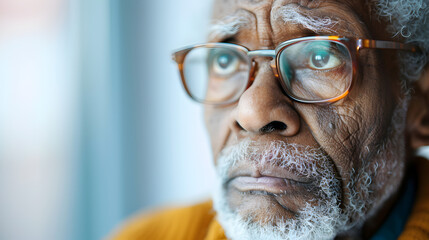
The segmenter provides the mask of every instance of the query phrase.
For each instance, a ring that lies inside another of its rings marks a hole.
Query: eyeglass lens
[[[352,80],[353,70],[351,57],[347,47],[338,42],[326,40],[312,40],[299,42],[289,45],[281,50],[278,56],[278,68],[287,94],[296,99],[307,101],[331,99],[341,95],[349,89]],[[207,103],[224,103],[237,100],[247,87],[251,66],[250,60],[245,52],[231,46],[219,46],[215,47],[198,47],[193,49],[186,55],[183,69],[186,84],[189,92],[195,100]]]
[[[249,76],[250,68],[250,64],[249,60],[245,54],[233,48],[223,47],[201,47],[191,50],[187,55],[184,62],[184,72],[187,86],[189,91],[193,98],[200,102],[213,103],[227,102],[232,100],[236,100],[241,94],[245,90]]]
[[[343,94],[349,89],[353,76],[353,68],[350,54],[346,46],[338,42],[322,40],[308,41],[300,42],[288,46],[280,53],[278,61],[278,66],[287,92],[293,97],[300,100],[314,101],[315,100],[325,100],[337,97]]]

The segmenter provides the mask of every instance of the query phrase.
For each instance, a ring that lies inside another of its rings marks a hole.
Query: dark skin
[[[351,169],[360,169],[363,160],[371,161],[375,149],[386,141],[394,109],[402,97],[395,51],[362,50],[359,57],[359,71],[352,89],[346,98],[331,104],[306,104],[294,102],[286,96],[271,69],[269,60],[262,58],[255,59],[258,65],[251,85],[242,95],[237,103],[226,106],[205,106],[205,120],[210,136],[215,160],[218,156],[221,150],[228,146],[249,138],[261,143],[279,140],[302,145],[322,148],[332,160],[333,166],[331,170],[341,181],[343,206],[347,204],[345,187],[349,182]],[[390,34],[385,31],[386,24],[371,14],[371,7],[359,0],[325,1],[314,1],[264,0],[258,1],[242,0],[230,1],[220,0],[215,2],[214,20],[219,20],[231,15],[242,15],[251,19],[251,24],[233,36],[228,36],[227,41],[245,46],[250,49],[273,49],[281,42],[295,38],[314,35],[335,35],[382,40],[390,40],[401,41],[401,39],[392,39]],[[232,208],[241,214],[251,214],[261,221],[268,215],[290,218],[310,199],[316,196],[310,189],[302,188],[292,197],[287,195],[278,197],[256,194],[243,194],[236,188],[228,187],[228,200]],[[414,150],[429,143],[429,113],[420,109],[428,109],[429,75],[425,74],[414,86],[415,90],[408,112],[406,138],[410,158]],[[298,24],[286,24],[280,19],[272,18],[279,7],[293,3],[305,14],[313,16],[327,16],[342,20],[329,32],[313,32]],[[400,190],[400,182],[396,191],[391,193],[387,200],[361,228],[345,234],[340,238],[368,238],[378,229],[393,205]],[[236,171],[246,171],[255,167],[249,163],[237,167]],[[276,125],[268,132],[263,129],[272,122],[279,122],[283,124]],[[372,181],[389,177],[381,174]],[[209,41],[224,41],[227,39],[209,39]],[[251,173],[260,177],[261,172]],[[375,192],[373,198],[380,198]],[[406,172],[405,168],[398,171]]]

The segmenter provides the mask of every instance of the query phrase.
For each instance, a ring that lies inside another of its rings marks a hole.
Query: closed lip
[[[292,180],[299,183],[307,184],[313,182],[313,179],[310,178],[301,174],[298,174],[296,170],[294,171],[293,167],[289,168],[285,168],[277,167],[270,165],[259,165],[256,167],[253,165],[250,166],[249,165],[245,166],[238,166],[230,171],[229,176],[229,181],[231,181],[235,178],[242,176],[247,176],[256,178],[261,177],[269,177],[285,179]]]
[[[232,171],[229,179],[226,183],[242,192],[255,191],[262,191],[277,194],[281,194],[293,191],[302,190],[303,186],[305,188],[309,187],[315,182],[311,179],[294,173],[292,169],[277,168],[270,165],[271,166],[261,166],[257,168],[245,169],[237,169]]]
[[[275,194],[283,194],[292,193],[297,191],[301,191],[309,186],[309,183],[296,182],[296,181],[288,179],[275,177],[265,176],[257,177],[243,176],[239,176],[232,179],[229,186],[233,187],[242,192],[265,192]]]

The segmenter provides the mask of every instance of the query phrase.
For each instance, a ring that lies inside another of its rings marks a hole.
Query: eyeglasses
[[[228,43],[210,43],[190,46],[179,50],[173,53],[173,59],[178,65],[183,85],[189,96],[197,102],[216,105],[230,104],[238,100],[243,92],[252,84],[257,63],[253,61],[255,57],[265,57],[272,58],[271,66],[276,77],[280,82],[285,94],[294,100],[303,103],[318,103],[335,102],[345,97],[349,92],[356,75],[359,50],[363,48],[382,49],[395,49],[415,52],[419,51],[418,47],[397,42],[362,39],[353,39],[336,36],[312,36],[289,40],[280,44],[273,50],[250,50],[240,45]]]

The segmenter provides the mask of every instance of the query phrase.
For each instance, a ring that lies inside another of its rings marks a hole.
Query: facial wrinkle
[[[354,134],[359,127],[358,121],[344,113],[339,113],[338,108],[347,108],[347,106],[341,106],[327,105],[325,106],[316,106],[311,110],[314,111],[314,118],[316,122],[318,129],[323,130],[323,136],[327,136],[332,139],[333,139],[337,147],[335,147],[336,155],[340,154],[343,156],[351,155],[356,152],[356,149],[351,148],[349,149],[350,146],[354,146],[354,142],[349,144],[345,144],[355,139]],[[314,136],[314,138],[322,146],[321,142],[331,142],[322,138],[321,140],[319,136]],[[311,129],[313,135],[318,131],[315,129]],[[333,127],[326,127],[326,123],[330,123]],[[328,149],[334,149],[330,145]],[[329,154],[332,154],[331,151],[328,151]]]
[[[303,0],[299,1],[293,0],[286,0],[288,1],[281,0],[265,1],[261,2],[259,1],[255,2],[253,1],[245,0],[240,2],[240,8],[249,12],[254,15],[255,23],[255,30],[259,44],[261,49],[268,48],[275,48],[274,33],[279,29],[274,29],[274,21],[278,21],[278,8],[281,7],[293,4],[294,5],[299,4],[303,6],[314,7],[319,7],[320,1]],[[292,22],[287,23],[298,25]]]
[[[363,122],[363,116],[362,109],[358,104],[352,107],[348,105],[345,105],[338,108],[333,108],[333,112],[335,117],[335,124],[342,127],[337,128],[340,132],[337,131],[336,136],[339,142],[343,143],[347,143],[348,148],[356,151],[357,150],[350,147],[353,146],[359,147],[357,145],[359,137],[357,135],[360,131]]]
[[[274,48],[272,38],[272,27],[270,23],[270,8],[263,6],[267,4],[260,5],[262,6],[252,4],[244,4],[241,8],[242,10],[247,12],[252,15],[255,20],[254,26],[256,35],[257,35],[257,39],[259,44],[258,49],[262,49],[266,48],[267,49]]]

